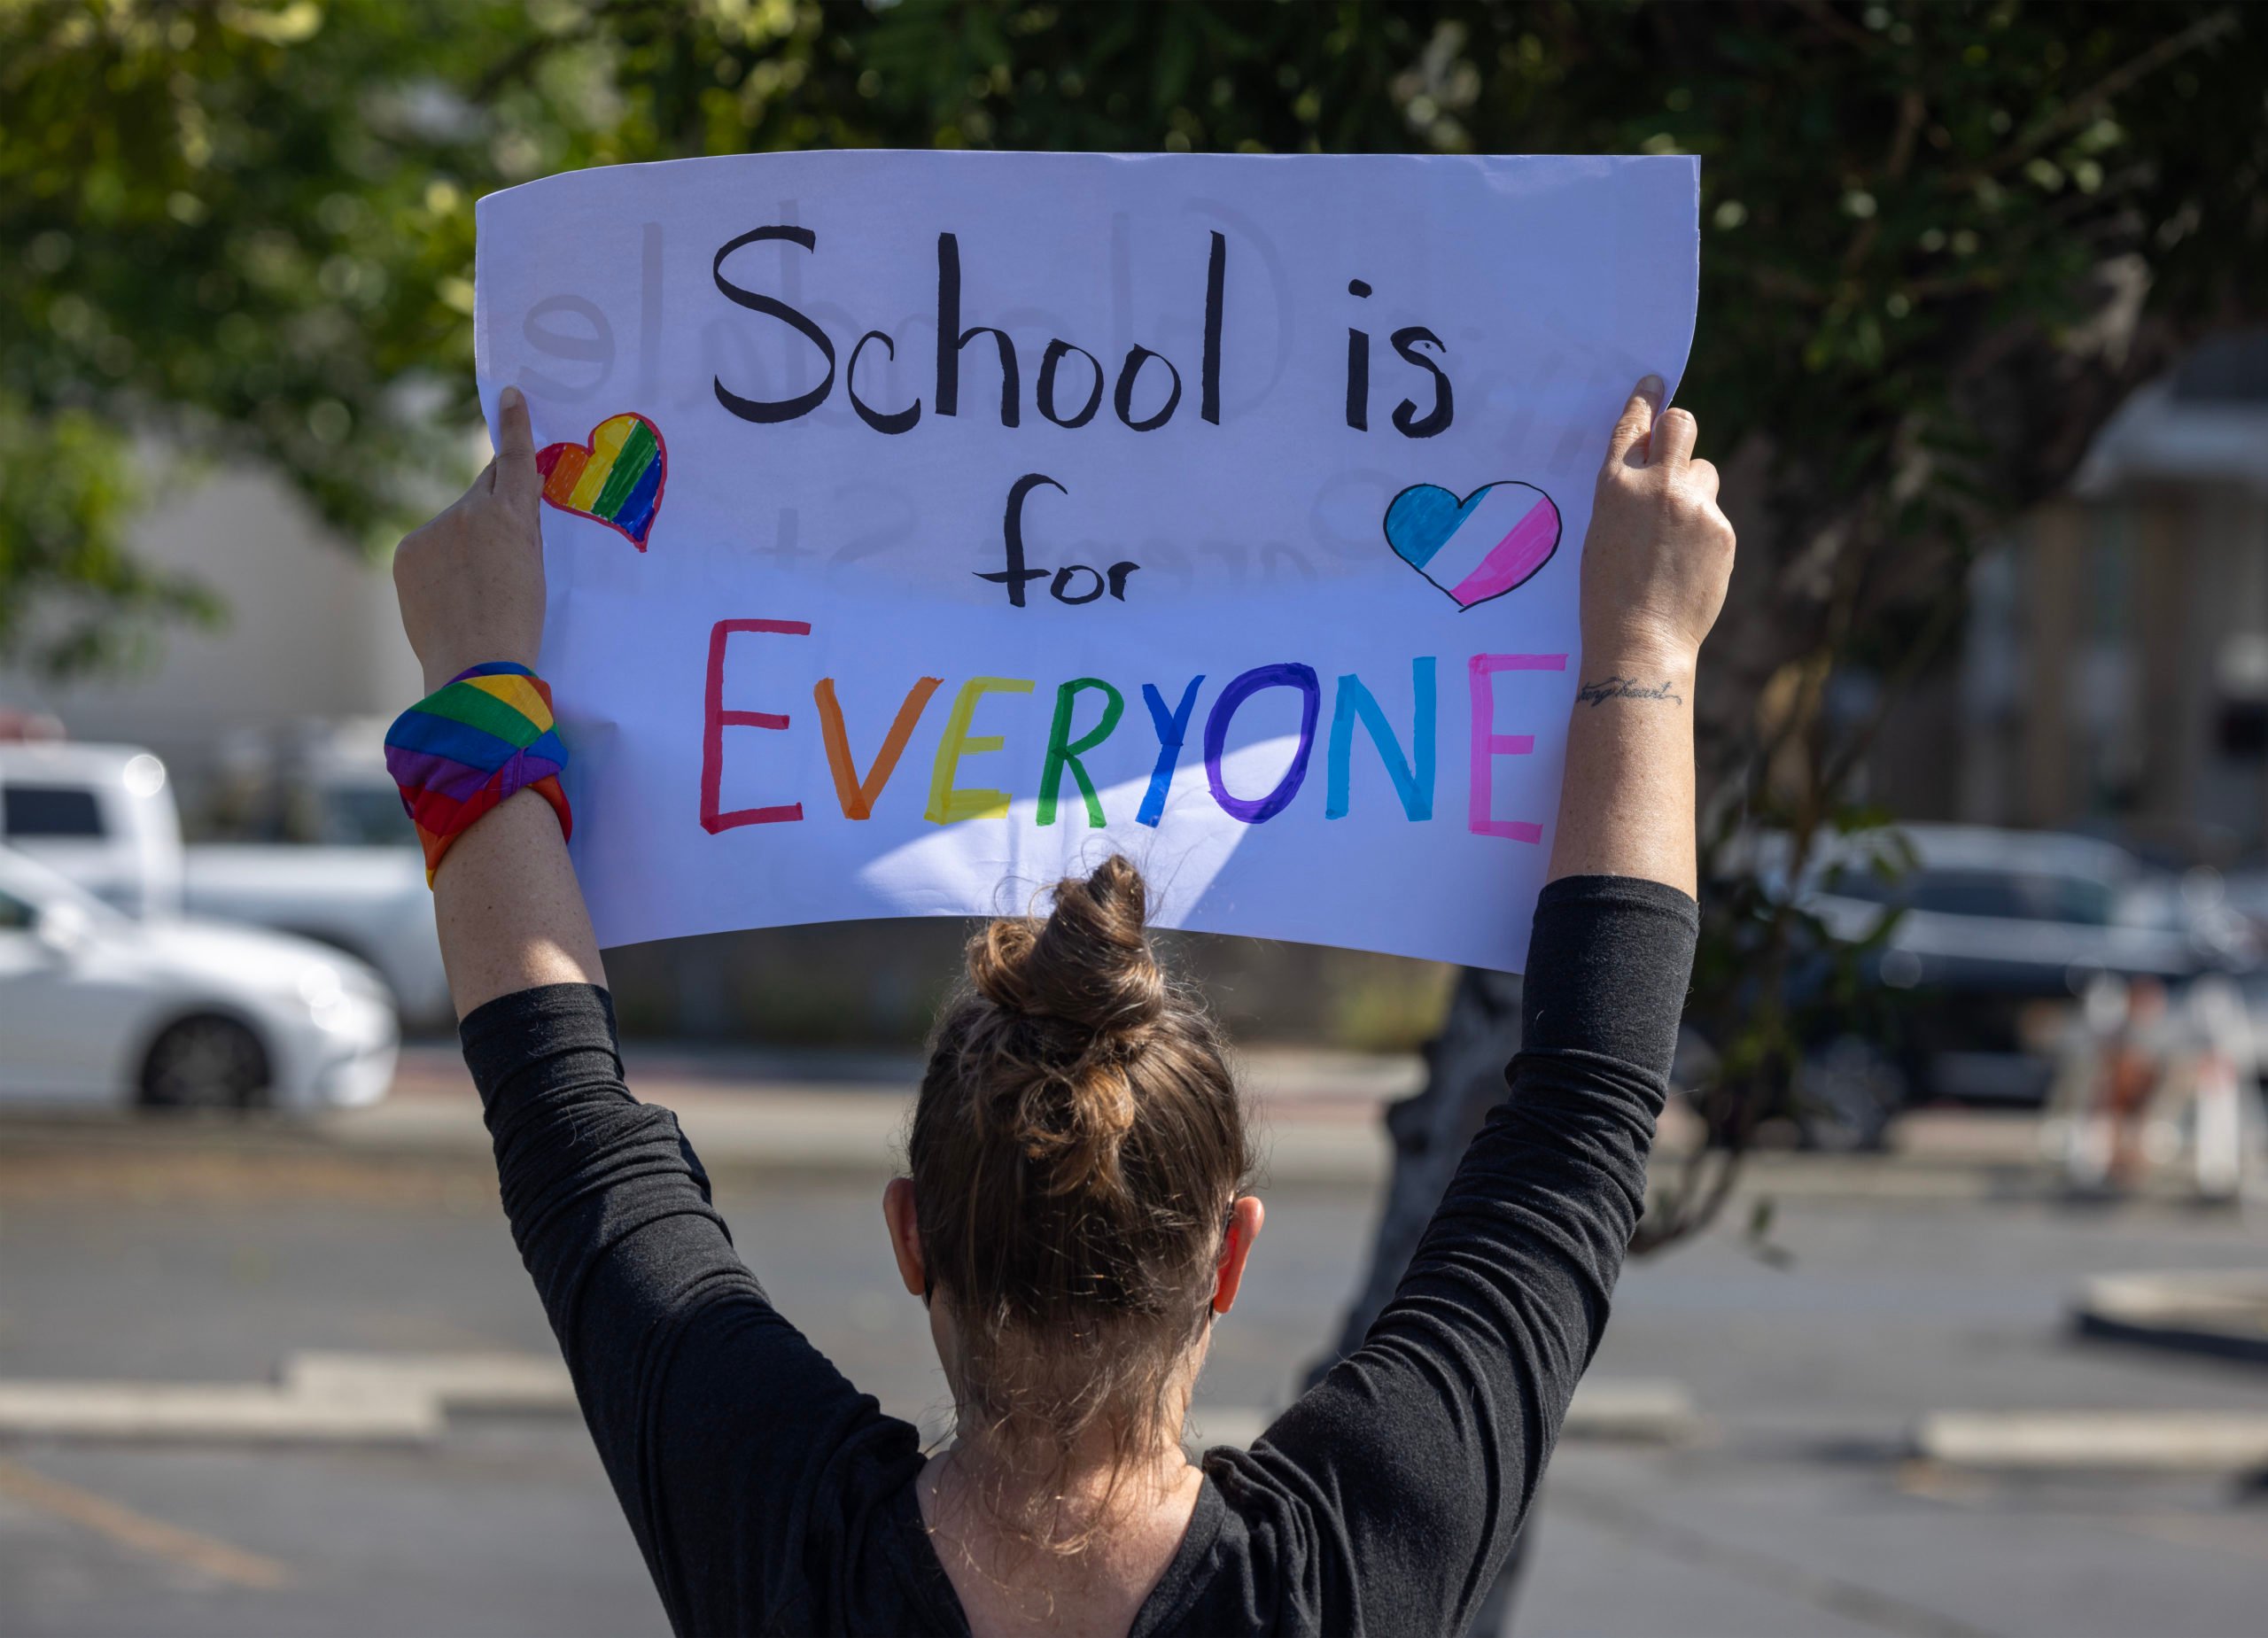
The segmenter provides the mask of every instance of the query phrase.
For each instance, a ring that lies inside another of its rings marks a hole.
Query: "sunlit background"
[[[1524,1634],[2233,1634],[2259,1630],[2268,1517],[2268,18],[2246,4],[1392,0],[0,0],[0,1628],[12,1634],[639,1633],[664,1625],[507,1236],[451,1022],[418,851],[377,753],[385,722],[419,691],[384,565],[393,541],[483,458],[470,381],[474,201],[561,169],[706,153],[854,145],[1191,151],[1684,152],[1702,157],[1701,314],[1685,392],[1725,473],[1742,560],[1700,694],[1706,924],[1651,1207],[1608,1338],[1491,1622]],[[636,1089],[681,1111],[743,1250],[788,1315],[891,1410],[938,1428],[944,1409],[919,1307],[895,1293],[874,1201],[963,925],[928,920],[732,935],[610,953]],[[1371,1274],[1375,1226],[1473,1126],[1513,1041],[1505,990],[1431,965],[1193,936],[1171,942],[1236,1029],[1270,1142],[1270,1232],[1201,1388],[1192,1441],[1248,1440],[1332,1344]]]

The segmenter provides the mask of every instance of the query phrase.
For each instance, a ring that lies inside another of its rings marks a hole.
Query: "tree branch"
[[[2007,149],[1972,169],[1950,179],[1947,187],[1959,190],[2023,162],[2058,136],[2078,127],[2100,106],[2177,58],[2237,29],[2237,15],[2233,8],[2222,8],[2138,55],[2066,104],[2058,113],[2038,125]]]
[[[1837,37],[1861,50],[1871,52],[1880,50],[1883,43],[1877,37],[1835,12],[1826,0],[1781,0]]]
[[[591,8],[575,26],[528,39],[485,71],[467,95],[475,105],[485,105],[507,83],[523,77],[539,60],[558,48],[593,38],[602,19],[622,18],[643,8],[634,0],[607,0]]]
[[[1900,97],[1899,120],[1880,176],[1885,182],[1901,181],[1910,164],[1916,138],[1924,120],[1926,105],[1918,88],[1909,86]],[[1861,223],[1845,255],[1842,267],[1846,275],[1854,272],[1863,263],[1879,235],[1879,209]]]

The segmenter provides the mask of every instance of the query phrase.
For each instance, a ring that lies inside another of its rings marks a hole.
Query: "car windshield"
[[[43,913],[62,904],[74,906],[89,921],[109,924],[121,923],[128,920],[122,913],[61,875],[21,855],[0,850],[0,890],[27,902]]]
[[[85,787],[11,780],[0,791],[0,832],[11,838],[101,838],[105,832],[96,792]]]
[[[2085,926],[2110,926],[2117,918],[2117,893],[2111,884],[2093,878],[2039,872],[1924,866],[1891,880],[1859,868],[1833,871],[1822,877],[1821,889],[1840,897],[1939,914],[2049,921]]]

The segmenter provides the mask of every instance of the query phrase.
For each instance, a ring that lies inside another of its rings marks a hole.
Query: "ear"
[[[883,1206],[891,1246],[905,1287],[910,1294],[927,1297],[928,1286],[926,1269],[920,1238],[913,1182],[909,1177],[897,1177],[887,1184],[883,1197]]]
[[[1235,1300],[1252,1246],[1264,1223],[1264,1207],[1257,1197],[1245,1196],[1234,1201],[1217,1269],[1216,1289],[1211,1306],[1216,1316],[1229,1313]]]

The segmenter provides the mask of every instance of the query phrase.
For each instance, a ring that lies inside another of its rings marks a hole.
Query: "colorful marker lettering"
[[[847,819],[864,821],[871,817],[874,803],[889,779],[913,730],[943,679],[933,677],[920,678],[905,697],[865,779],[859,777],[849,747],[846,729],[832,678],[821,679],[813,689],[827,758],[842,811]]]
[[[1370,689],[1353,672],[1339,677],[1328,755],[1325,819],[1344,819],[1349,811],[1351,747],[1356,718],[1367,728],[1409,820],[1425,821],[1432,819],[1436,764],[1436,660],[1423,656],[1412,661],[1413,726],[1411,758],[1406,760],[1393,730]]]
[[[968,679],[958,692],[936,752],[925,819],[940,826],[974,819],[1006,818],[1011,810],[1008,792],[989,788],[957,788],[955,781],[961,757],[1001,750],[1006,742],[1002,735],[973,735],[968,733],[977,703],[986,692],[1029,694],[1036,685],[1029,679],[980,676]]]
[[[1054,822],[1061,775],[1068,765],[1084,799],[1090,827],[1101,827],[1107,823],[1097,791],[1080,758],[1106,741],[1119,722],[1124,709],[1123,696],[1115,687],[1097,678],[1081,678],[1060,686],[1043,768],[1035,821],[1043,827]],[[1106,695],[1102,716],[1097,726],[1073,741],[1068,737],[1077,695],[1091,689]]]
[[[1542,826],[1534,822],[1495,819],[1491,814],[1493,761],[1496,757],[1531,754],[1534,744],[1533,734],[1501,734],[1494,729],[1493,675],[1503,671],[1565,671],[1567,655],[1473,655],[1469,664],[1471,705],[1471,780],[1467,827],[1472,834],[1494,835],[1533,843],[1542,842]]]
[[[1212,795],[1225,812],[1247,824],[1262,824],[1287,807],[1304,780],[1319,710],[1320,686],[1314,668],[1301,664],[1278,664],[1254,668],[1239,675],[1228,685],[1208,715],[1204,743],[1205,764]],[[1237,709],[1253,695],[1272,687],[1293,687],[1301,690],[1302,697],[1299,744],[1290,765],[1271,792],[1257,799],[1239,798],[1225,789],[1221,765],[1229,728]]]
[[[755,619],[731,619],[716,622],[711,630],[706,672],[700,817],[703,828],[711,835],[743,826],[801,820],[804,816],[801,803],[721,811],[721,791],[724,728],[734,726],[785,731],[790,720],[786,714],[724,709],[722,702],[725,663],[730,638],[735,633],[750,633],[808,635],[812,628],[807,622]]]
[[[1137,822],[1155,828],[1161,822],[1199,689],[1205,677],[1201,673],[1192,678],[1184,691],[1178,705],[1169,712],[1155,685],[1145,683],[1142,693],[1160,742],[1160,750],[1145,797],[1137,814]]]

